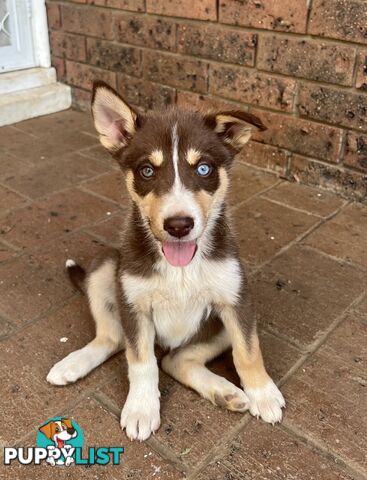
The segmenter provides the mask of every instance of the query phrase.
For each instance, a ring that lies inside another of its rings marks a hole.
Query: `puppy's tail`
[[[85,294],[86,292],[86,286],[85,282],[86,276],[86,271],[72,259],[68,259],[65,264],[68,276],[73,286],[82,293]]]

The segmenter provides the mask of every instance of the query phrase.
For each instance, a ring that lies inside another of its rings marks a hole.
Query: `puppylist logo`
[[[44,462],[51,466],[92,465],[106,465],[110,463],[116,465],[120,465],[120,455],[125,452],[123,447],[90,447],[83,452],[84,440],[83,432],[79,425],[72,419],[63,417],[54,417],[43,424],[38,430],[36,440],[36,447],[4,447],[4,465],[9,465],[13,462],[18,462],[23,465],[33,464],[38,465]]]

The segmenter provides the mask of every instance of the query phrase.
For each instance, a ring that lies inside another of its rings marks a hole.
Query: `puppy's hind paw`
[[[266,422],[274,424],[282,420],[282,410],[285,406],[285,401],[282,394],[271,378],[268,383],[262,388],[245,388],[245,391],[250,401],[250,413],[254,416],[259,417]]]

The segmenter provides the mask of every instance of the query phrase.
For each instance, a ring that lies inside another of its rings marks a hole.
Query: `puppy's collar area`
[[[193,258],[197,250],[197,243],[195,239],[191,241],[162,241],[162,250],[164,255],[166,259],[172,266],[179,267],[183,267],[189,264]]]

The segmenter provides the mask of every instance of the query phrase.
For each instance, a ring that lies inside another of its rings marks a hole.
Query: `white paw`
[[[232,411],[243,412],[249,409],[249,399],[242,389],[239,388],[224,378],[220,378],[220,381],[216,383],[213,387],[213,399],[215,404],[219,406],[227,409]]]
[[[129,393],[126,401],[121,413],[121,419],[120,423],[122,428],[126,430],[126,434],[130,440],[138,440],[142,441],[147,439],[160,427],[160,409],[159,392],[148,398],[141,397]]]
[[[47,376],[47,381],[54,385],[65,385],[74,382],[80,378],[84,377],[92,368],[93,364],[90,358],[83,349],[72,352],[62,360],[58,362],[52,367]]]
[[[274,424],[281,421],[282,417],[282,408],[285,407],[285,402],[282,394],[272,380],[269,380],[265,387],[256,389],[245,388],[245,391],[250,401],[250,413],[254,416],[259,417],[266,422]]]

